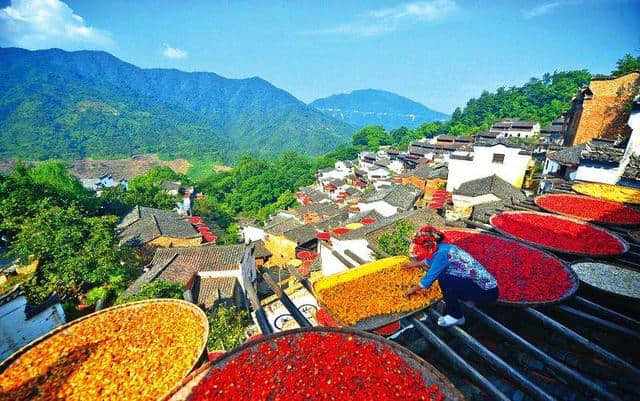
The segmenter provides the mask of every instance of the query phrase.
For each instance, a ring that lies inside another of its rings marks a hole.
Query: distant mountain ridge
[[[181,157],[213,156],[227,161],[233,154],[248,153],[269,156],[288,150],[296,150],[315,155],[323,153],[340,144],[349,142],[354,129],[346,123],[335,120],[308,106],[289,93],[260,78],[230,79],[208,72],[185,72],[173,69],[141,69],[102,51],[86,51],[68,52],[57,49],[32,51],[16,48],[0,48],[0,157],[16,156],[29,159],[42,158],[122,157],[140,153],[158,153]]]
[[[309,105],[336,119],[343,121],[357,128],[361,128],[368,125],[382,125],[388,130],[401,127],[414,128],[424,123],[429,122],[448,119],[449,115],[431,109],[415,101],[391,92],[373,89],[362,89],[343,94],[337,94],[324,98],[313,100]]]

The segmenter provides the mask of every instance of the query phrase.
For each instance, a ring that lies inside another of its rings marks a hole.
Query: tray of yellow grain
[[[423,290],[407,298],[404,294],[409,288],[417,284],[425,272],[421,269],[406,269],[401,266],[411,260],[403,256],[395,256],[368,263],[341,273],[321,278],[313,284],[315,295],[321,306],[342,326],[366,331],[373,330],[386,326],[427,307],[443,297],[437,281],[430,288]]]

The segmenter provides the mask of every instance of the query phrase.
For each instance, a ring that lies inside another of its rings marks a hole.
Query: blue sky
[[[102,49],[138,66],[174,68],[190,71],[211,71],[230,78],[259,76],[284,89],[306,102],[332,94],[363,88],[386,89],[408,97],[435,109],[449,113],[484,90],[495,90],[498,86],[520,85],[531,77],[555,70],[586,68],[597,73],[608,73],[620,56],[627,52],[640,53],[640,0],[618,0],[470,1],[460,0],[390,1],[253,1],[81,0],[0,0],[0,46],[15,46],[33,49],[56,47],[67,49]]]

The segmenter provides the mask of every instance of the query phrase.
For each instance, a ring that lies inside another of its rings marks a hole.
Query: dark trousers
[[[478,305],[495,302],[498,297],[498,287],[487,290],[482,289],[474,283],[471,279],[452,276],[447,274],[442,274],[438,279],[443,294],[443,298],[446,304],[446,313],[458,319],[463,316],[460,301],[471,301]]]

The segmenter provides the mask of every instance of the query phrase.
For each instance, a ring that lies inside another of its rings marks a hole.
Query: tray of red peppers
[[[197,370],[183,381],[183,387],[167,397],[164,401],[230,401],[271,400],[294,401],[325,399],[339,399],[343,401],[376,399],[388,401],[421,400],[427,401],[464,400],[463,396],[448,379],[431,365],[406,349],[393,342],[369,333],[343,328],[313,327],[286,331],[240,346]]]
[[[581,256],[598,256],[602,257],[619,255],[623,254],[629,250],[629,244],[620,236],[605,229],[574,218],[533,211],[507,211],[491,216],[490,223],[497,231],[507,236],[537,247],[542,247],[555,252]]]
[[[572,194],[546,194],[537,197],[535,200],[536,205],[546,211],[591,222],[619,226],[635,226],[640,225],[640,210],[625,205],[618,202],[608,200],[593,198],[588,196]]]
[[[498,303],[513,306],[540,306],[562,302],[574,295],[579,285],[579,279],[571,268],[556,257],[544,251],[517,241],[496,235],[469,229],[453,228],[455,229],[443,229],[446,243],[455,245],[469,253],[491,273],[498,283],[499,293]]]

